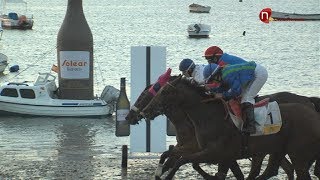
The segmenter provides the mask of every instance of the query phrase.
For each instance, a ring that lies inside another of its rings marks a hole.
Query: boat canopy
[[[35,85],[42,85],[48,83],[46,82],[50,82],[55,81],[56,77],[53,75],[49,73],[39,73],[34,84]]]

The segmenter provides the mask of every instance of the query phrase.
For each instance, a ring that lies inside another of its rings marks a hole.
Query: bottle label
[[[125,121],[126,119],[125,118],[129,112],[129,109],[120,109],[116,111],[116,115],[117,121]]]
[[[59,55],[60,59],[60,67],[61,78],[68,79],[88,79],[89,77],[90,63],[90,52],[88,51],[60,51]]]

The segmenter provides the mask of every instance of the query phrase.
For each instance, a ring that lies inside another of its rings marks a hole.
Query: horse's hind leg
[[[282,160],[285,156],[283,153],[273,153],[275,154],[270,154],[267,167],[263,173],[263,174],[256,179],[260,180],[269,179],[270,177],[275,176],[278,174],[278,170],[280,166],[280,164]]]
[[[281,166],[284,171],[285,171],[287,175],[289,180],[294,180],[294,170],[292,165],[286,157],[284,157],[284,158],[281,162]]]
[[[304,159],[306,158],[298,158],[290,156],[291,160],[297,176],[296,180],[311,180],[311,177],[309,173],[309,168],[310,170],[311,165],[310,161],[306,160]]]
[[[256,155],[252,157],[251,166],[250,172],[247,178],[247,180],[254,180],[260,173],[261,168],[263,160],[266,155],[262,154],[264,155],[260,154],[262,155]]]

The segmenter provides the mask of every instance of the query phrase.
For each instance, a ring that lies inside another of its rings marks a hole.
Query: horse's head
[[[149,103],[154,96],[148,91],[151,85],[145,88],[145,89],[140,95],[133,106],[131,108],[127,116],[126,115],[126,120],[132,125],[138,124],[139,121],[143,118],[140,113],[143,108]]]
[[[181,75],[166,83],[160,90],[147,106],[142,110],[141,114],[148,119],[153,119],[157,116],[161,114],[165,114],[166,110],[168,112],[173,107],[177,106],[180,107],[184,106],[185,107],[190,106],[191,108],[194,104],[199,102],[206,96],[204,87],[199,86],[188,79],[184,78]]]
[[[142,111],[141,113],[145,118],[149,119],[153,119],[157,116],[161,114],[165,114],[166,111],[172,109],[172,107],[177,106],[179,107],[182,106],[188,105],[190,100],[199,99],[196,97],[200,97],[200,92],[196,90],[195,86],[191,84],[188,80],[182,78],[182,76],[177,76],[174,80],[167,82],[167,84],[161,88],[154,98],[151,101]],[[194,89],[189,91],[188,89]]]
[[[148,104],[158,91],[161,87],[166,81],[174,79],[177,76],[169,76],[171,75],[167,73],[169,72],[170,74],[171,70],[172,69],[168,69],[168,71],[163,75],[159,77],[158,81],[154,84],[147,86],[144,90],[140,95],[133,106],[131,108],[127,116],[126,115],[126,120],[131,124],[133,125],[138,124],[139,121],[143,119],[143,117],[141,114],[141,110]],[[163,76],[166,75],[165,77]]]

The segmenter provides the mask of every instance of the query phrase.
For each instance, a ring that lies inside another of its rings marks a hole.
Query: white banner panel
[[[132,106],[148,84],[148,80],[150,84],[152,84],[157,81],[158,77],[166,71],[166,47],[150,46],[152,47],[144,46],[136,46],[131,48],[131,94],[130,101]],[[150,134],[147,133],[147,124],[145,120],[143,120],[137,125],[131,126],[130,139],[130,152],[162,152],[166,150],[166,116],[158,116],[156,119],[151,121],[150,126]],[[150,142],[146,141],[150,138]]]
[[[60,67],[59,67],[61,75],[61,78],[68,79],[87,79],[89,78],[90,60],[90,52],[86,51],[60,51]]]

